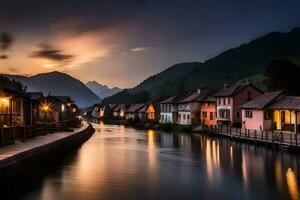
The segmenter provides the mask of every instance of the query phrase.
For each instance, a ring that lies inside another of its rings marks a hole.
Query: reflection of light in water
[[[152,130],[148,130],[147,134],[148,140],[148,154],[149,172],[149,176],[151,180],[152,182],[153,180],[153,184],[155,184],[156,178],[156,168],[157,170],[156,155],[155,138],[155,132]]]
[[[213,169],[212,163],[211,150],[210,141],[208,138],[206,148],[206,158],[207,170],[207,174],[210,181],[212,181]]]
[[[233,148],[234,147],[230,146],[230,161],[232,167],[233,165]]]
[[[215,178],[219,178],[219,175],[217,170],[220,168],[220,150],[219,143],[213,140],[212,142],[208,139],[206,143],[206,157],[207,173],[209,181],[212,182]]]
[[[299,190],[295,173],[291,168],[289,168],[286,173],[286,176],[287,184],[290,195],[293,200],[298,200],[300,199],[299,194]]]
[[[282,183],[282,167],[281,163],[279,159],[277,159],[277,161],[275,165],[275,179],[278,189],[281,189]]]
[[[242,155],[242,170],[243,178],[245,186],[249,185],[248,184],[248,175],[247,166],[246,159],[247,159],[246,157],[245,150],[243,150]]]

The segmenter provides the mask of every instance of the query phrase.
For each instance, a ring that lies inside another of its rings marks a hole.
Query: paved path
[[[74,132],[56,132],[52,134],[48,134],[43,136],[39,136],[31,139],[27,139],[26,142],[20,142],[22,141],[16,139],[15,144],[6,146],[4,148],[0,148],[0,161],[26,151],[36,148],[40,146],[48,144],[54,141],[56,141],[69,136],[77,133],[87,128],[88,124],[85,122],[83,122],[83,126],[82,127],[78,129],[74,129]]]

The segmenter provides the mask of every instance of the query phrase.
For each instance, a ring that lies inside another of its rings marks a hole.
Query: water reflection
[[[258,146],[240,143],[226,139],[216,138],[205,135],[174,134],[158,132],[153,130],[143,131],[127,128],[123,126],[111,126],[101,124],[95,125],[98,130],[90,140],[83,145],[75,159],[71,162],[59,169],[59,173],[48,176],[38,189],[31,192],[24,197],[28,199],[132,199],[221,199],[290,199],[294,200],[299,199],[299,156],[285,152],[269,149],[263,146]]]

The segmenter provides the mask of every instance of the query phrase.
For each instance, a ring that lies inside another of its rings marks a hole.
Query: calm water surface
[[[95,126],[96,131],[92,138],[88,141],[73,155],[68,155],[61,167],[54,172],[47,175],[37,187],[25,195],[23,199],[35,199],[58,200],[67,199],[78,200],[85,199],[92,200],[103,199],[107,200],[114,199],[217,199],[291,199],[295,200],[300,198],[300,162],[300,156],[293,155],[287,152],[278,152],[264,147],[234,142],[227,139],[214,138],[203,135],[174,134],[158,132],[150,130],[144,131],[118,126],[100,124]]]

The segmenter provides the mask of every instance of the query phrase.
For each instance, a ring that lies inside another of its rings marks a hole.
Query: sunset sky
[[[13,35],[14,41],[8,49],[2,52],[9,57],[0,60],[0,72],[27,75],[57,70],[68,73],[83,81],[94,80],[110,86],[131,87],[153,74],[157,73],[176,63],[194,61],[204,61],[227,49],[249,41],[259,36],[272,31],[288,31],[292,28],[300,25],[300,0],[253,0],[249,1],[241,0],[197,0],[193,1],[183,0],[113,0],[109,1],[79,0],[53,0],[49,1],[35,0],[1,0],[0,13],[0,32],[8,32]]]

